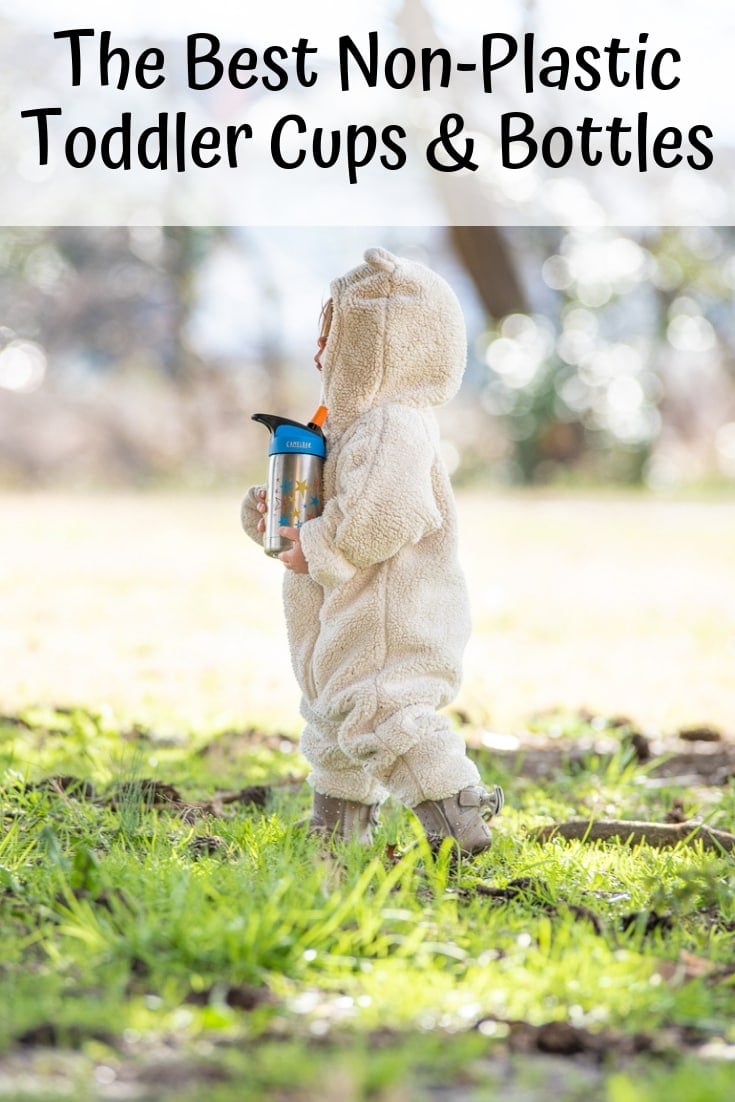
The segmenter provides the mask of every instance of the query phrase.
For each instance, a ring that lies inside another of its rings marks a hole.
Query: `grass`
[[[408,812],[390,807],[380,839],[369,853],[349,846],[330,856],[296,824],[309,804],[304,786],[294,786],[291,756],[246,732],[157,748],[153,733],[115,730],[102,715],[28,713],[26,722],[0,725],[5,832],[0,849],[0,971],[4,996],[0,1013],[0,1049],[10,1070],[22,1052],[36,1091],[12,1097],[52,1097],[55,1061],[72,1059],[61,1077],[79,1099],[105,1097],[105,1083],[127,1082],[132,1097],[195,1097],[220,1098],[425,1098],[438,1084],[477,1098],[493,1083],[515,1086],[521,1097],[544,1097],[535,1081],[552,1055],[523,1060],[520,1051],[541,1044],[538,1031],[557,1021],[573,1028],[573,1045],[590,1051],[566,1067],[564,1090],[581,1075],[580,1094],[613,1101],[642,1097],[657,1101],[697,1080],[703,1099],[725,1099],[735,1084],[735,1064],[722,1059],[735,1046],[733,952],[735,878],[731,859],[692,847],[664,850],[578,843],[541,845],[527,838],[528,829],[552,816],[590,815],[602,800],[623,815],[638,814],[641,775],[613,758],[569,775],[563,769],[540,786],[524,777],[500,776],[513,798],[497,827],[491,853],[456,867],[447,851],[431,855]],[[181,814],[218,788],[243,786],[266,777],[271,783],[265,807],[230,805],[221,814],[199,807],[200,818]],[[732,818],[733,787],[709,795],[707,819],[714,824]],[[150,773],[177,788],[178,802],[152,805]],[[231,742],[229,765],[219,778],[205,762],[223,740]],[[43,783],[71,769],[84,776],[85,788]],[[649,812],[658,815],[670,796],[657,787]],[[482,772],[493,775],[492,761],[480,752]],[[152,1067],[161,1079],[151,1095]]]
[[[487,728],[537,728],[558,741],[618,739],[619,750],[566,759],[541,780],[501,772],[489,749],[473,751],[485,778],[504,784],[508,798],[490,853],[459,866],[427,849],[409,812],[389,805],[374,848],[327,853],[297,825],[309,808],[304,763],[296,751],[297,701],[287,665],[279,598],[279,568],[241,541],[236,503],[221,497],[57,497],[7,496],[0,592],[3,604],[0,781],[4,829],[0,845],[0,1099],[184,1099],[374,1100],[561,1099],[609,1102],[720,1102],[735,1089],[734,872],[732,858],[685,845],[673,849],[533,841],[532,827],[574,816],[664,819],[677,805],[722,829],[733,829],[735,788],[648,784],[650,767],[636,764],[622,728],[603,718],[622,712],[657,730],[695,722],[733,726],[729,509],[726,505],[641,499],[464,498],[463,555],[470,582],[476,626],[460,708],[475,746]],[[265,801],[247,802],[240,789],[265,784]]]

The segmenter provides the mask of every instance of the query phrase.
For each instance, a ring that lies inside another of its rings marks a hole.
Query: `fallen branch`
[[[575,820],[564,823],[558,823],[536,829],[531,835],[534,840],[546,842],[556,837],[587,842],[617,840],[633,845],[644,843],[656,847],[664,847],[701,842],[705,849],[721,852],[735,850],[735,835],[709,827],[704,824],[690,821],[676,824],[662,824],[653,822],[626,820]]]

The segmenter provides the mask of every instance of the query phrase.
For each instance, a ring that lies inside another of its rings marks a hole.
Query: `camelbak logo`
[[[295,439],[285,441],[285,448],[296,450],[311,449],[313,445],[311,441],[299,440]]]

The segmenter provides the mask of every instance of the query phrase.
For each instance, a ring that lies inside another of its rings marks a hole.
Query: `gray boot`
[[[480,785],[470,785],[454,795],[441,800],[427,800],[412,809],[421,823],[432,846],[437,847],[445,837],[453,837],[457,842],[461,851],[469,856],[486,850],[491,842],[491,832],[487,821],[500,812],[504,803],[503,790],[496,784],[491,792]]]
[[[373,830],[379,822],[379,804],[368,805],[345,799],[333,797],[314,791],[312,816],[309,826],[310,833],[316,833],[346,841],[355,840],[366,846],[373,842]]]

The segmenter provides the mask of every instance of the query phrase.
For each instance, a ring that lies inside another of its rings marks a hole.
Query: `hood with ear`
[[[458,391],[466,361],[466,338],[463,314],[453,291],[441,277],[420,263],[395,256],[381,248],[370,248],[365,254],[365,262],[332,282],[333,316],[322,361],[323,399],[329,410],[329,428],[339,433],[357,417],[375,407],[392,403],[421,407],[445,404]]]

